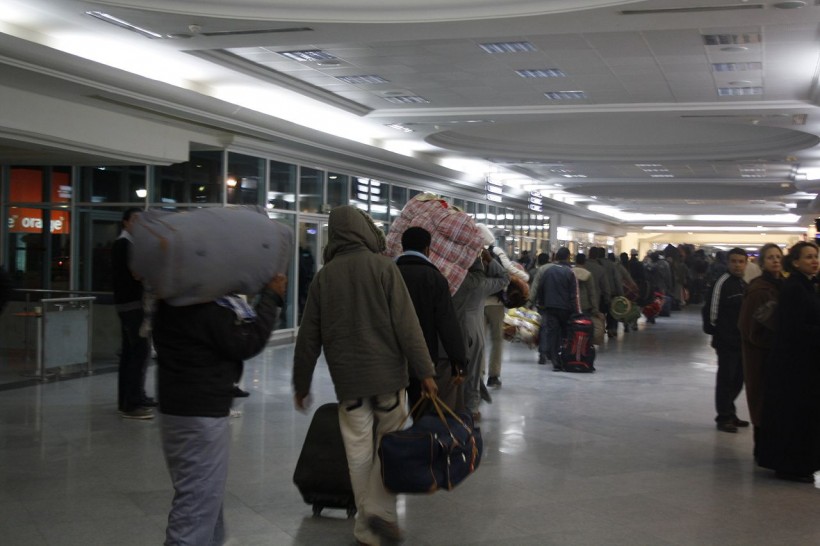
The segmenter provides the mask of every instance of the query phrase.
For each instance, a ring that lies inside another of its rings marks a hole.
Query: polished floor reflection
[[[600,351],[595,375],[557,373],[536,364],[536,354],[519,345],[506,344],[501,389],[492,391],[494,403],[482,406],[485,455],[480,469],[453,492],[400,498],[401,520],[409,545],[681,545],[820,544],[820,526],[817,519],[820,491],[810,485],[782,482],[752,465],[750,429],[733,435],[716,431],[713,420],[714,354],[699,329],[697,309],[690,309],[609,341]],[[6,546],[160,545],[172,491],[160,450],[156,422],[121,421],[115,410],[116,373],[85,377],[0,391],[0,542]],[[234,440],[226,505],[226,519],[232,545],[352,545],[352,524],[341,511],[330,510],[315,518],[290,480],[310,418],[293,410],[290,391],[291,346],[270,348],[247,365],[243,384],[253,395],[238,404],[244,415],[231,421]],[[314,390],[314,407],[334,398],[326,367],[320,364]],[[744,399],[739,399],[740,417],[748,417]]]

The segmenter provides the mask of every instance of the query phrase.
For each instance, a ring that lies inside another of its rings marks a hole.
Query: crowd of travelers
[[[636,249],[616,255],[599,246],[573,255],[565,246],[550,255],[508,257],[487,226],[479,225],[483,244],[458,288],[451,292],[447,277],[430,261],[434,234],[420,227],[406,228],[401,237],[401,255],[387,257],[385,236],[368,215],[352,205],[331,210],[322,268],[314,275],[304,299],[293,362],[294,406],[303,411],[309,407],[312,380],[320,355],[324,354],[338,401],[338,422],[357,513],[353,534],[358,544],[397,544],[404,538],[398,523],[397,495],[384,488],[376,446],[381,435],[399,429],[407,418],[409,407],[434,397],[479,422],[481,402],[493,402],[489,389],[501,389],[506,309],[528,307],[541,315],[537,362],[563,372],[561,358],[571,316],[588,315],[596,325],[595,345],[622,333],[637,332],[640,313],[648,324],[688,305],[703,304],[703,326],[718,354],[715,399],[717,430],[732,433],[751,424],[739,418],[734,403],[745,382],[757,463],[787,480],[810,481],[820,466],[820,300],[817,289],[818,251],[815,243],[799,242],[784,255],[779,245],[763,245],[756,265],[740,247],[711,256],[686,244],[649,252],[641,259]],[[175,491],[164,544],[219,544],[225,537],[222,506],[228,470],[231,407],[237,391],[243,360],[262,351],[285,304],[287,278],[278,274],[265,283],[254,305],[232,295],[196,305],[175,307],[159,301],[153,317],[153,336],[158,358],[158,401],[148,398],[144,390],[145,344],[140,328],[139,280],[128,274],[129,234],[129,216],[123,218],[121,276],[133,290],[117,302],[123,326],[123,343],[120,390],[120,411],[124,418],[150,420],[158,403],[163,450]]]

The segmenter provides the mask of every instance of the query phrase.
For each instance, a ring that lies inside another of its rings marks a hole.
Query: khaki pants
[[[381,477],[381,464],[375,450],[379,440],[384,433],[398,430],[407,415],[406,394],[403,389],[396,393],[385,394],[363,399],[341,401],[339,405],[339,421],[346,452],[353,491],[358,512],[354,528],[354,536],[360,541],[369,544],[380,544],[380,538],[369,530],[367,522],[369,516],[377,516],[389,522],[397,522],[396,495],[384,489]],[[376,438],[374,440],[374,422]]]

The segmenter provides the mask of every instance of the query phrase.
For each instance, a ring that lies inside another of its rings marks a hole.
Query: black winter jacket
[[[113,243],[111,258],[114,302],[118,312],[137,310],[142,310],[143,284],[134,278],[129,266],[129,258],[133,245],[126,235],[122,235]]]
[[[712,346],[718,350],[730,350],[741,351],[741,337],[738,322],[746,285],[742,278],[730,274],[725,272],[715,283],[711,290],[706,302],[709,307],[709,314],[710,322],[715,326],[716,330],[712,340]]]
[[[404,255],[399,257],[396,263],[405,282],[416,312],[432,360],[437,363],[439,355],[439,337],[445,351],[452,361],[465,365],[466,361],[464,338],[452,301],[447,280],[432,263],[418,256]]]
[[[164,414],[205,417],[224,417],[228,415],[233,399],[233,387],[243,360],[253,357],[265,348],[283,303],[277,294],[265,287],[255,309],[257,318],[250,322],[240,321],[233,311],[214,302],[175,307],[161,301],[154,316],[153,337],[158,359],[157,386],[160,412]]]

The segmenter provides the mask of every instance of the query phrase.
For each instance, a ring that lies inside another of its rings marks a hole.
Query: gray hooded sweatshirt
[[[294,352],[293,381],[295,393],[309,393],[316,362],[323,349],[338,400],[349,400],[396,392],[408,385],[408,364],[420,379],[435,376],[434,368],[413,304],[398,268],[391,259],[381,254],[385,247],[384,235],[366,214],[353,206],[341,206],[332,210],[329,216],[329,241],[324,251],[324,264],[311,282]]]

